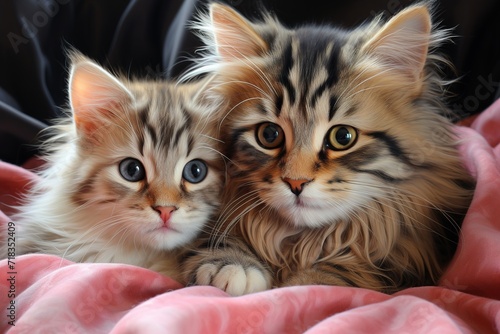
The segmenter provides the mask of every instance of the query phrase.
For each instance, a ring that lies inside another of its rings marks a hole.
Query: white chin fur
[[[189,218],[182,215],[172,219],[170,230],[162,230],[158,228],[148,232],[145,237],[149,238],[150,244],[151,247],[158,250],[170,250],[193,241],[205,224],[205,217],[200,217],[196,218],[192,217]]]
[[[150,245],[154,248],[158,250],[171,250],[177,247],[187,243],[193,239],[195,235],[194,233],[179,232],[174,230],[164,231],[155,231],[149,232],[155,234],[152,239]]]
[[[309,197],[300,204],[297,203],[297,199],[295,195],[290,196],[276,196],[273,202],[269,204],[273,207],[290,223],[298,227],[303,227],[316,228],[332,224],[333,223],[347,218],[351,214],[353,210],[361,204],[347,201],[325,202],[323,198],[317,196],[313,197]]]
[[[327,225],[341,218],[338,214],[334,212],[330,209],[314,208],[294,207],[278,211],[285,217],[294,225],[298,227],[306,227],[315,228]]]

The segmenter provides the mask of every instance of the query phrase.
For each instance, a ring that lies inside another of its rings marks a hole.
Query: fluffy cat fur
[[[345,30],[325,25],[306,25],[293,29],[285,28],[273,15],[265,14],[262,22],[250,22],[228,6],[213,3],[194,25],[209,50],[187,77],[193,77],[207,72],[216,74],[212,95],[223,97],[227,103],[221,110],[219,127],[223,153],[229,158],[229,182],[223,196],[222,212],[214,228],[213,237],[202,244],[187,260],[185,276],[193,284],[211,284],[235,295],[288,285],[322,284],[361,287],[390,293],[412,286],[435,284],[455,251],[461,222],[472,197],[473,181],[461,163],[451,122],[444,116],[449,114],[442,100],[447,85],[440,75],[445,60],[436,53],[436,48],[448,38],[448,32],[433,28],[429,6],[425,3],[413,5],[386,21],[378,18],[353,30]]]
[[[70,114],[48,130],[50,135],[44,146],[47,152],[43,169],[17,213],[12,218],[18,228],[16,243],[16,254],[35,253],[54,254],[76,262],[113,262],[130,264],[152,269],[181,281],[178,262],[183,248],[197,236],[218,208],[223,180],[220,174],[223,162],[216,150],[211,112],[216,106],[208,104],[202,99],[207,81],[185,84],[171,82],[131,80],[115,76],[82,55],[73,52],[70,56],[71,64],[69,87]]]

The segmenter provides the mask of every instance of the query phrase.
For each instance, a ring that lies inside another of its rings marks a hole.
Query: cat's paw
[[[271,288],[271,276],[264,270],[262,270],[253,266],[245,266],[238,264],[228,264],[206,263],[199,267],[196,273],[196,285],[211,285],[221,289],[233,296],[238,296],[242,295],[266,290]]]

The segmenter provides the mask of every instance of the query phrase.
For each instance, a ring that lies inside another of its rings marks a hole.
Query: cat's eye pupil
[[[353,136],[352,135],[347,128],[343,127],[338,130],[337,131],[335,135],[336,141],[340,144],[344,146],[348,145],[352,139]]]
[[[205,162],[199,159],[195,159],[190,161],[184,166],[183,173],[183,178],[187,181],[191,183],[198,183],[202,181],[206,178],[208,172],[208,168]]]
[[[195,177],[199,177],[202,173],[202,171],[199,165],[197,164],[193,164],[191,168],[191,174]]]
[[[257,127],[256,134],[256,138],[259,145],[264,148],[269,149],[273,149],[279,147],[284,141],[284,135],[283,131],[279,125],[272,123],[262,123]]]
[[[136,159],[132,158],[126,158],[120,162],[119,166],[119,170],[122,177],[126,180],[130,182],[137,182],[145,178],[145,171],[144,167],[140,161]]]
[[[277,139],[279,134],[277,128],[271,125],[264,128],[263,136],[266,142],[271,143],[272,143]]]
[[[126,171],[128,175],[133,176],[137,175],[140,171],[140,169],[138,165],[132,164],[128,164],[126,168]]]

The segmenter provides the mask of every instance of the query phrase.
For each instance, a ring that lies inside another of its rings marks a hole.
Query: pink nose
[[[173,212],[178,209],[177,208],[173,206],[157,206],[153,207],[153,209],[158,212],[163,222],[166,223],[170,219],[172,212]]]
[[[311,180],[309,179],[294,179],[286,178],[282,178],[282,180],[289,185],[291,191],[297,196],[301,193],[305,185],[311,182]]]

